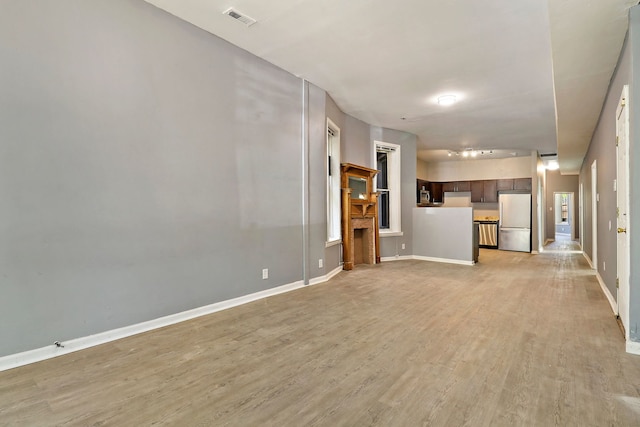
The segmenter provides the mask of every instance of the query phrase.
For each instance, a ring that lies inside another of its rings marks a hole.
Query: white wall
[[[531,156],[499,159],[493,159],[483,160],[471,159],[455,161],[433,162],[429,162],[417,161],[417,175],[419,178],[431,181],[441,181],[474,180],[510,178],[525,178],[532,177]]]

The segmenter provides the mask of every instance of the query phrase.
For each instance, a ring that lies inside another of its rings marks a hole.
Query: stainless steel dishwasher
[[[476,221],[479,225],[479,246],[485,248],[498,249],[498,221],[490,221],[482,220],[480,221]]]

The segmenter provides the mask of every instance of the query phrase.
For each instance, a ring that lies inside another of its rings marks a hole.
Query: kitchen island
[[[415,207],[413,213],[413,231],[414,259],[472,265],[478,260],[478,226],[474,223],[473,208],[469,207]]]

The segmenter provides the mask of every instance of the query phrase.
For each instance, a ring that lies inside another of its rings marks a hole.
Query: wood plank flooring
[[[640,426],[640,357],[627,354],[613,313],[585,259],[579,254],[528,254],[481,249],[479,265],[463,266],[416,261],[397,261],[342,272],[331,281],[61,357],[0,373],[0,426],[143,426],[147,425],[216,426]]]

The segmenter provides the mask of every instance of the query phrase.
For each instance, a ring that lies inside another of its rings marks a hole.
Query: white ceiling
[[[344,112],[371,124],[418,134],[418,158],[434,159],[450,150],[462,151],[468,148],[516,152],[536,150],[542,154],[557,152],[562,173],[578,173],[596,123],[627,29],[627,9],[638,0],[393,0],[273,0],[145,0],[252,53],[326,90]],[[257,23],[249,27],[221,13],[231,7],[255,19]],[[445,93],[457,94],[459,102],[449,108],[437,105],[434,98]]]

